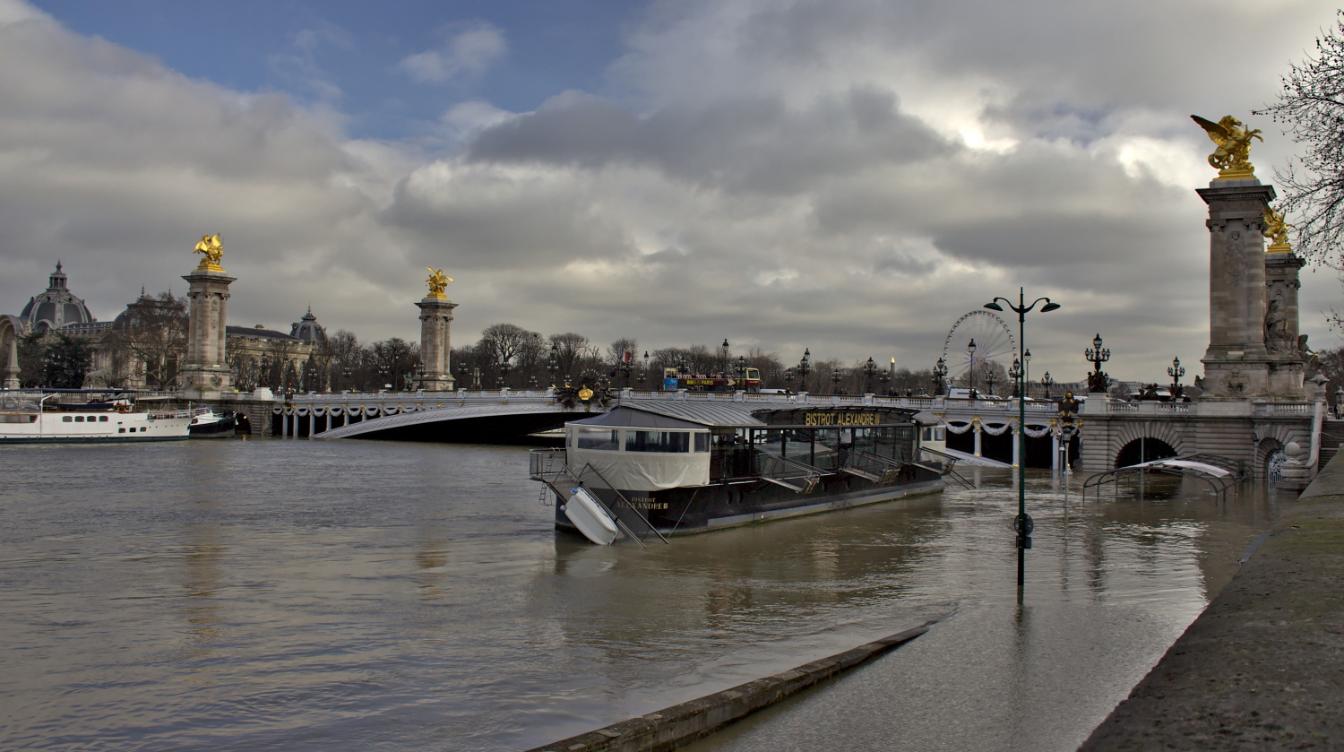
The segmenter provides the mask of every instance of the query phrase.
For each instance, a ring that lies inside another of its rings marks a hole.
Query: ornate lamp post
[[[936,396],[944,393],[944,381],[948,371],[944,357],[940,357],[936,362],[932,370],[933,375],[934,395]]]
[[[808,374],[812,369],[811,362],[810,349],[805,348],[805,352],[798,365],[799,385],[799,392],[807,392],[807,380]]]
[[[639,379],[639,384],[642,388],[646,386],[646,382],[649,377],[649,364],[650,356],[647,350],[643,352],[642,361],[642,367]]]
[[[1054,381],[1049,371],[1046,371],[1041,378],[1041,383],[1044,388],[1044,397],[1048,400],[1051,396],[1051,388],[1054,383]]]
[[[746,387],[746,381],[747,363],[744,356],[739,356],[736,363],[737,379],[737,387],[745,391]]]
[[[997,383],[996,375],[990,363],[984,363],[984,375],[987,386],[987,396],[992,397],[994,396],[994,388],[996,381]]]
[[[725,378],[727,377],[728,363],[730,346],[726,337],[721,346],[721,351],[722,355],[721,360],[721,368],[720,375]]]
[[[832,395],[836,395],[841,393],[839,387],[842,376],[841,369],[837,368],[834,368],[831,373],[832,389]]]
[[[1032,355],[1028,348],[1024,353],[1022,359],[1022,381],[1023,385],[1022,396],[1029,396],[1029,366]]]
[[[882,385],[882,392],[889,397],[892,393],[891,379],[892,377],[890,371],[883,371],[879,377],[879,379]]]
[[[511,364],[509,359],[506,358],[501,360],[498,366],[499,374],[498,387],[502,389],[508,386],[508,376],[511,368]]]
[[[974,358],[977,347],[973,338],[968,342],[967,350],[969,358],[969,365],[968,372],[969,380],[968,387],[973,393],[975,388],[975,362]]]
[[[1181,364],[1179,357],[1173,357],[1172,366],[1166,369],[1167,375],[1173,379],[1170,393],[1170,397],[1173,402],[1179,398],[1181,393],[1181,388],[1180,379],[1185,375],[1186,370]]]
[[[791,367],[785,370],[784,375],[786,386],[786,394],[791,394],[793,391],[793,387],[795,376],[794,369]]]
[[[873,390],[871,386],[877,370],[873,357],[869,356],[863,368],[863,372],[865,377],[865,393],[871,393]]]
[[[1018,566],[1017,581],[1019,603],[1023,597],[1025,562],[1025,551],[1031,544],[1031,535],[1034,524],[1025,511],[1025,449],[1026,445],[1025,420],[1025,400],[1020,399],[1018,428],[1019,436],[1019,445],[1022,456],[1018,458],[1018,514],[1015,520],[1015,527],[1017,534]],[[1060,309],[1059,305],[1053,302],[1047,297],[1038,298],[1029,305],[1025,303],[1023,288],[1019,287],[1018,305],[1013,305],[1011,301],[1002,297],[996,297],[983,307],[992,310],[1001,312],[1005,309],[1000,305],[1000,301],[1019,316],[1019,333],[1018,342],[1021,354],[1025,354],[1024,325],[1026,314],[1034,309],[1037,304],[1044,303],[1041,309],[1042,313]]]
[[[1024,371],[1021,364],[1016,357],[1008,370],[1008,375],[1014,382],[1013,398],[1019,399],[1023,396],[1019,390],[1024,387],[1023,380]]]
[[[556,384],[557,376],[559,369],[559,357],[558,344],[552,343],[548,357],[546,366],[549,377],[551,387],[554,388]]]
[[[1111,355],[1109,348],[1103,348],[1103,341],[1101,336],[1098,332],[1092,341],[1093,347],[1085,349],[1085,358],[1094,365],[1094,372],[1089,379],[1089,391],[1098,392],[1104,392],[1106,388],[1105,377],[1101,370],[1101,365],[1109,360]]]

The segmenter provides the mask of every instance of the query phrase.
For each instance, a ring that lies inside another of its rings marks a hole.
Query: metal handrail
[[[622,504],[633,514],[660,540],[666,544],[670,542],[653,525],[648,519],[646,515],[636,507],[612,484],[602,474],[599,470],[588,462],[579,473],[573,476],[582,483],[585,474],[590,470],[607,488],[615,494],[617,500]],[[625,526],[619,515],[614,515],[615,521],[630,535],[640,541],[639,536]]]

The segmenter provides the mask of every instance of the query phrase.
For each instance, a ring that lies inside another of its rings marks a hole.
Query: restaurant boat
[[[69,392],[44,393],[7,392],[0,395],[0,443],[56,443],[83,442],[114,443],[187,439],[190,414],[184,411],[138,411],[127,398],[80,402],[71,402]]]
[[[848,508],[942,490],[942,467],[918,461],[920,433],[912,410],[881,406],[808,406],[754,409],[750,402],[647,400],[627,400],[601,415],[565,424],[565,448],[532,450],[530,476],[548,486],[543,496],[554,499],[556,528],[576,531],[600,545],[622,538],[646,539],[709,531],[763,521]]]

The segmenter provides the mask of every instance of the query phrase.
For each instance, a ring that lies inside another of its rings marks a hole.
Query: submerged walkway
[[[1230,582],[1133,692],[1088,739],[1082,750],[1259,750],[1344,749],[1344,622],[1344,458],[1337,454],[1298,500],[1285,503],[1279,521]]]

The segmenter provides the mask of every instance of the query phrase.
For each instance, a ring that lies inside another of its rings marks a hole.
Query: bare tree
[[[549,338],[550,345],[556,353],[560,378],[572,377],[585,370],[591,368],[598,355],[597,347],[591,345],[585,336],[575,333],[552,334]]]
[[[187,301],[165,291],[156,297],[144,295],[129,305],[108,333],[105,340],[111,351],[115,372],[122,373],[143,367],[146,385],[158,389],[169,388],[176,379],[178,366],[185,352],[188,327]]]
[[[1290,164],[1275,171],[1277,180],[1283,191],[1282,208],[1296,228],[1296,252],[1305,258],[1338,269],[1344,269],[1344,180],[1344,10],[1337,11],[1337,28],[1316,40],[1316,53],[1300,64],[1291,64],[1288,74],[1282,77],[1283,88],[1274,104],[1255,113],[1269,116],[1306,149],[1298,165]]]

